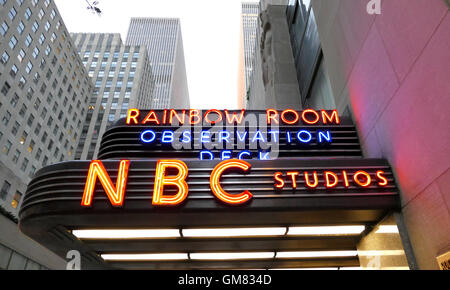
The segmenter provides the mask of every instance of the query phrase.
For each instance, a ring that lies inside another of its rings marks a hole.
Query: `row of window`
[[[62,106],[56,101],[53,102],[52,110],[55,115],[58,108],[66,108],[68,104],[68,100],[67,95],[62,102]],[[10,102],[14,109],[16,107],[19,100],[17,93],[15,93]],[[25,114],[27,110],[27,106],[24,102],[19,112],[19,116],[25,119]],[[4,85],[0,91],[6,96],[8,92],[11,87],[7,81]],[[42,103],[38,96],[33,105],[34,109],[37,111]],[[40,114],[42,121],[45,119],[48,111],[46,107],[42,107],[42,110]],[[30,114],[27,122],[30,127],[32,127],[34,119],[33,114]],[[30,101],[33,94],[33,89],[30,87],[26,96]],[[63,117],[64,113],[61,109],[57,117],[59,121],[63,121]],[[6,126],[9,120],[7,117],[10,113],[8,112],[3,118],[3,124]],[[47,103],[51,106],[52,99],[52,95],[50,92],[47,96]],[[63,125],[64,129],[67,129],[69,120],[65,117]],[[72,121],[76,122],[78,115],[76,111],[72,116]],[[73,105],[69,103],[68,112],[70,115],[73,110]],[[47,123],[48,126],[51,126],[53,122],[53,118],[50,116]],[[76,106],[78,110],[81,106],[81,102],[79,99]],[[62,90],[60,89],[58,96],[62,99]],[[84,114],[85,110],[83,107],[81,110],[81,116],[85,115]],[[78,119],[78,123],[77,127],[81,125],[81,119]],[[72,101],[75,101],[76,94],[72,96]],[[73,127],[70,125],[70,132],[73,132]],[[85,100],[87,103],[87,95]]]
[[[0,244],[0,269],[3,270],[46,270],[47,268],[24,256],[4,245]]]
[[[83,55],[83,59],[87,60],[91,55],[91,51],[85,51]],[[95,51],[92,55],[94,60],[99,58],[101,52],[99,51]],[[122,61],[126,61],[128,58],[130,54],[129,52],[124,52],[122,56]],[[103,53],[103,59],[106,60],[111,56],[111,53],[107,51]],[[113,58],[116,59],[118,59],[120,55],[120,52],[114,52],[113,54]],[[139,56],[139,52],[134,52],[132,58],[137,60],[137,59]]]
[[[9,45],[11,49],[15,48],[18,42],[17,37],[13,35],[9,41]],[[9,28],[7,23],[4,20],[0,27],[0,34],[4,35]],[[33,38],[29,33],[24,41],[27,47],[32,46]],[[77,61],[77,70],[79,70],[81,66],[81,63],[77,57],[76,59],[75,51],[72,51],[72,60]],[[17,28],[20,35],[25,28],[24,22],[20,21]],[[45,35],[41,34],[39,37],[39,42],[42,46],[45,40]],[[50,14],[50,18],[53,19],[56,17],[56,12],[53,8]],[[67,33],[63,30],[61,37],[64,42],[67,38]],[[5,51],[2,57],[2,61],[5,62],[9,57]],[[53,43],[57,37],[55,33],[52,33],[50,39]],[[47,57],[51,50],[50,46],[48,44],[45,50]],[[32,30],[36,31],[39,25],[37,22],[34,22]],[[41,8],[39,14],[39,18],[42,18],[45,13]],[[49,30],[51,26],[50,22],[45,23],[46,30]],[[58,54],[62,49],[60,42],[56,50]],[[56,29],[59,30],[61,23],[59,20],[56,24]],[[64,54],[64,58],[60,61],[64,64],[68,56]],[[35,47],[33,55],[37,58],[38,52]],[[70,40],[67,44],[69,51],[71,47]],[[71,70],[71,64],[69,64],[70,68]]]

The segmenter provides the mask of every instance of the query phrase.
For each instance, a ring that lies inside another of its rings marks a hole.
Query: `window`
[[[33,178],[34,175],[36,171],[36,167],[34,166],[32,166],[29,173],[29,177],[32,178]]]
[[[27,123],[29,127],[32,127],[33,121],[34,123],[34,118],[35,118],[33,114],[30,114],[29,119],[28,117]]]
[[[4,126],[7,126],[11,117],[11,114],[8,110],[4,115],[2,119],[2,122]]]
[[[49,22],[47,21],[44,28],[45,28],[46,31],[50,31],[49,30],[51,26]]]
[[[10,104],[13,105],[11,106],[15,108],[19,100],[19,96],[15,93],[13,97],[11,99]]]
[[[48,44],[45,50],[45,55],[48,56],[49,56],[49,55],[51,52],[51,48]]]
[[[19,111],[19,115],[22,117],[24,117],[26,112],[27,108],[25,104],[22,104],[21,110]]]
[[[35,157],[37,161],[38,160],[39,160],[42,153],[42,151],[39,147],[38,149]]]
[[[34,133],[36,136],[39,135],[41,129],[41,125],[42,124],[38,123],[34,131]]]
[[[19,124],[16,120],[15,123],[13,127],[12,128],[11,132],[15,137],[17,134],[18,130],[20,127],[20,122]]]
[[[21,192],[17,191],[16,192],[13,197],[13,199],[11,203],[11,207],[16,208],[17,208],[21,200],[23,194]]]
[[[28,152],[30,152],[31,153],[34,147],[35,143],[33,140],[31,141],[30,142],[28,149],[27,148]]]
[[[45,155],[42,163],[43,166],[46,166],[48,162],[48,157],[46,156]]]
[[[2,55],[1,60],[0,60],[2,64],[6,64],[8,62],[9,58],[9,56],[7,52],[5,50]]]
[[[19,6],[23,6],[22,5],[24,1],[25,0],[16,0],[16,1]]]
[[[32,54],[33,58],[35,58],[35,60],[38,56],[40,51],[39,50],[37,47],[35,47]]]
[[[24,24],[21,20],[18,25],[17,30],[19,33],[20,34],[22,34],[23,30],[24,32],[25,26]]]
[[[48,135],[45,131],[43,135],[41,138],[41,142],[44,143],[45,143],[46,140]]]
[[[43,70],[46,64],[46,62],[45,58],[42,58],[39,66],[41,70],[42,69]]]
[[[12,36],[9,42],[9,47],[12,49],[14,49],[17,43],[17,38],[14,36]]]
[[[33,67],[33,64],[30,62],[28,62],[26,68],[27,69],[25,69],[28,74],[30,73]]]
[[[51,101],[53,100],[53,95],[50,93],[49,93],[46,100],[49,105],[50,105]]]
[[[51,126],[53,121],[53,119],[54,118],[50,117],[47,123],[47,126]]]
[[[23,89],[26,83],[26,79],[22,76],[21,77],[18,84],[19,88]]]
[[[51,63],[54,67],[56,65],[57,61],[57,60],[56,56],[54,56],[51,61]],[[60,73],[59,70],[58,73]]]
[[[12,20],[14,19],[17,14],[17,12],[13,6],[8,13],[9,18]]]
[[[13,154],[12,160],[14,164],[18,164],[17,163],[20,157],[21,153],[19,150],[16,150],[14,156]]]
[[[50,39],[51,42],[53,43],[56,39],[57,38],[55,33],[52,33],[52,35]]]
[[[29,87],[28,91],[27,89],[27,94],[26,96],[28,100],[31,100],[34,94],[34,91],[32,87]]]
[[[5,21],[4,20],[0,27],[0,33],[3,37],[5,35],[9,28],[9,27]]]
[[[46,90],[46,84],[44,83],[42,83],[42,85],[40,89],[41,94],[44,94]]]
[[[11,184],[9,182],[5,181],[4,182],[0,191],[0,195],[1,199],[5,200],[5,199],[8,194],[11,187]]]
[[[28,133],[25,131],[23,131],[22,136],[19,141],[19,143],[23,145],[25,143],[28,136]]]
[[[16,65],[14,65],[11,67],[10,74],[13,78],[17,75],[18,69]]]
[[[29,162],[30,161],[26,158],[25,157],[23,161],[20,170],[21,168],[21,171],[25,172]]]
[[[25,44],[28,48],[30,46],[33,40],[30,34],[28,34],[25,40]]]
[[[38,21],[35,21],[32,26],[32,30],[35,34],[38,29],[39,27],[39,24],[36,22]]]
[[[9,83],[5,82],[3,87],[2,88],[1,92],[6,96],[8,92],[11,87],[10,87]]]
[[[35,72],[33,79],[33,81],[36,85],[38,83],[40,78],[40,74],[37,72]]]
[[[9,152],[12,145],[12,143],[8,140],[7,140],[2,150],[3,153],[7,155]]]
[[[20,63],[21,62],[22,62],[25,57],[26,54],[23,49],[20,49],[20,50],[17,57]]]
[[[27,20],[29,20],[32,14],[31,10],[28,8],[27,8],[24,15]]]
[[[52,149],[54,141],[53,143],[53,140],[50,140],[50,141],[47,148],[49,151]]]
[[[38,16],[41,21],[42,19],[45,14],[44,10],[42,9],[40,9]]]
[[[39,38],[39,42],[41,46],[45,40],[45,38],[44,34],[41,34]]]

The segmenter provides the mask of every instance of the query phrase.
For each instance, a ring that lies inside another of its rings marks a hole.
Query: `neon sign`
[[[332,171],[323,171],[319,173],[315,170],[311,171],[298,172],[300,171],[277,172],[274,174],[275,186],[276,189],[285,189],[287,182],[290,182],[290,189],[297,189],[299,178],[303,177],[304,186],[310,189],[314,189],[320,186],[322,186],[328,189],[332,189],[340,184],[346,188],[351,187],[350,179],[356,186],[363,187],[367,187],[371,185],[376,185],[382,187],[388,186],[388,181],[385,175],[385,172],[381,170],[376,171],[375,176],[372,175],[366,171],[360,170],[354,172],[350,172],[346,170],[340,172]]]
[[[285,190],[294,191],[302,187],[312,191],[322,188],[330,191],[339,187],[345,189],[355,187],[361,190],[368,188],[383,188],[391,185],[389,180],[384,170],[359,169],[337,171],[330,169],[313,169],[300,171],[278,171],[273,174],[272,179],[273,188],[275,192]],[[158,160],[156,164],[153,193],[149,187],[149,193],[152,197],[152,205],[156,207],[165,206],[175,206],[181,204],[187,199],[189,192],[189,169],[185,162],[175,159],[171,160]],[[98,177],[102,187],[110,202],[115,208],[123,205],[130,165],[130,160],[120,160],[116,184],[114,185],[108,173],[100,160],[93,160],[90,165],[81,204],[86,207],[91,206],[95,189],[95,184]],[[242,184],[245,184],[246,175],[250,174],[252,165],[245,160],[232,159],[221,162],[214,166],[210,174],[209,183],[211,193],[221,202],[228,205],[239,205],[247,203],[252,199],[253,195],[250,190],[244,190],[239,193],[231,193],[226,190],[221,183],[221,178],[229,171],[242,175]],[[177,191],[165,194],[165,187],[170,186]]]
[[[159,111],[151,110],[144,113],[137,109],[129,109],[126,119],[126,125],[164,125],[169,126],[205,124],[213,125],[217,124],[240,125],[244,122],[246,114],[246,110],[235,111],[211,109],[203,112],[195,109],[185,110],[166,109]],[[309,109],[301,111],[290,109],[282,110],[266,109],[266,119],[267,125],[277,124],[294,125],[309,125],[332,124],[340,124],[340,120],[338,115],[337,110],[315,110]]]
[[[242,110],[238,111],[218,110],[177,110],[173,109],[142,111],[135,109],[129,109],[124,126],[131,128],[138,128],[139,132],[138,141],[145,146],[145,150],[150,151],[154,148],[166,151],[172,147],[177,150],[181,147],[183,151],[196,151],[199,160],[255,159],[264,160],[270,160],[278,157],[278,152],[296,147],[300,149],[308,146],[313,150],[317,149],[322,150],[333,143],[334,136],[332,131],[341,126],[341,121],[336,110],[315,110],[309,109],[298,111],[291,109],[281,110],[269,109],[265,111],[250,111]],[[345,143],[344,139],[340,137],[341,143]]]

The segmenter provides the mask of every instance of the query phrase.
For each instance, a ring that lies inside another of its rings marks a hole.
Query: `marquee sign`
[[[134,158],[157,158],[162,155],[172,158],[196,158],[200,160],[250,159],[271,160],[286,157],[327,157],[360,156],[361,152],[355,127],[348,118],[340,118],[335,110],[327,111],[306,110],[302,111],[289,110],[279,111],[271,109],[265,111],[191,110],[162,110],[142,111],[130,109],[126,118],[120,120],[104,134],[99,153],[99,159],[106,159],[127,157]],[[122,149],[127,146],[126,152]]]
[[[355,128],[350,119],[338,116],[337,111],[293,110],[240,111],[217,110],[160,110],[144,111],[130,109],[126,118],[120,120],[105,132],[101,142],[98,159],[89,161],[69,161],[48,166],[38,171],[29,185],[20,210],[20,227],[23,232],[64,257],[67,249],[78,249],[84,253],[86,262],[92,265],[105,265],[96,253],[109,244],[101,242],[95,250],[70,234],[70,229],[85,228],[175,227],[186,226],[289,225],[297,223],[320,224],[347,224],[376,222],[389,211],[398,208],[398,191],[391,168],[384,159],[363,159]],[[240,249],[242,244],[226,244],[231,250],[234,245]]]
[[[274,191],[275,195],[284,193],[295,194],[299,192],[316,194],[320,192],[326,194],[344,192],[368,193],[372,191],[382,192],[391,190],[396,187],[392,182],[392,173],[386,171],[385,167],[371,168],[362,167],[339,168],[323,166],[310,168],[299,165],[303,162],[288,162],[292,165],[299,164],[298,168],[292,167],[279,171],[273,173],[273,169],[261,168],[252,171],[260,171],[265,173],[258,176],[259,185],[267,185],[266,190]],[[189,177],[189,169],[187,164],[180,160],[157,160],[154,173],[148,175],[153,181],[153,188],[148,185],[148,198],[152,200],[152,206],[175,206],[183,203],[188,198],[190,183],[193,188],[195,183]],[[113,169],[115,175],[116,185],[111,180],[110,175],[100,160],[94,160],[90,164],[85,187],[81,201],[81,206],[91,206],[94,194],[96,181],[99,180],[112,206],[122,207],[127,189],[127,183],[131,165],[130,160],[121,160],[117,167]],[[244,184],[256,184],[256,174],[249,174],[253,166],[248,161],[229,159],[216,164],[209,175],[209,186],[212,195],[224,204],[231,205],[237,205],[249,202],[253,196],[250,190],[251,187],[258,191],[262,189],[249,186],[241,192],[237,192],[239,187],[224,189],[226,182],[222,186],[221,181],[226,171],[241,172],[242,176],[236,177]],[[164,193],[167,186],[173,186],[169,194]],[[171,170],[176,173],[169,174]],[[206,182],[208,178],[203,178]]]

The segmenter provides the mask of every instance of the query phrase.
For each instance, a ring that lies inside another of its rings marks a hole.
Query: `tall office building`
[[[336,109],[342,117],[351,117],[356,124],[364,157],[387,159],[392,166],[400,191],[401,206],[381,219],[374,229],[391,228],[391,231],[371,230],[359,241],[357,246],[361,268],[382,269],[436,269],[448,267],[450,252],[450,219],[448,214],[450,183],[448,132],[450,97],[449,74],[450,18],[448,1],[443,0],[419,1],[382,1],[379,15],[369,1],[351,0],[292,0],[288,1],[262,0],[261,13],[259,55],[261,59],[254,71],[261,68],[264,89],[262,94],[253,94],[259,86],[251,87],[250,108],[290,105],[294,108]],[[385,252],[396,252],[396,259],[386,253],[375,257],[365,253],[382,248]],[[275,94],[271,94],[271,87],[275,88]]]
[[[258,25],[259,9],[259,3],[255,2],[241,2],[241,29],[239,53],[238,78],[238,108],[246,108],[250,92],[250,85],[252,78],[257,46],[258,45],[257,40]]]
[[[155,85],[152,98],[152,104],[148,107],[141,107],[141,109],[152,108],[152,109],[173,108],[189,108],[190,106],[185,64],[182,36],[181,31],[180,20],[175,18],[132,18],[128,32],[126,43],[128,45],[145,45],[147,48],[148,55],[152,69],[152,74],[155,81]]]
[[[82,128],[80,141],[75,155],[75,159],[91,159],[96,157],[100,145],[98,141],[108,126],[120,118],[125,116],[129,108],[140,107],[146,107],[150,105],[153,87],[153,80],[145,46],[133,45],[124,45],[119,34],[81,33],[73,33],[71,35],[89,75],[92,79],[94,84],[93,94],[90,100],[86,119]]]
[[[244,54],[245,82],[246,92],[250,85],[250,79],[252,74],[255,51],[256,45],[256,36],[258,20],[259,12],[259,3],[249,2],[242,2],[242,17],[243,43]]]
[[[49,0],[0,0],[0,7],[0,151],[0,206],[2,214],[0,218],[0,268],[19,269],[29,268],[52,267],[61,261],[19,232],[15,223],[26,187],[34,173],[43,166],[65,160],[73,159],[76,146],[80,138],[79,129],[86,116],[89,98],[92,91],[92,84],[54,3]]]

